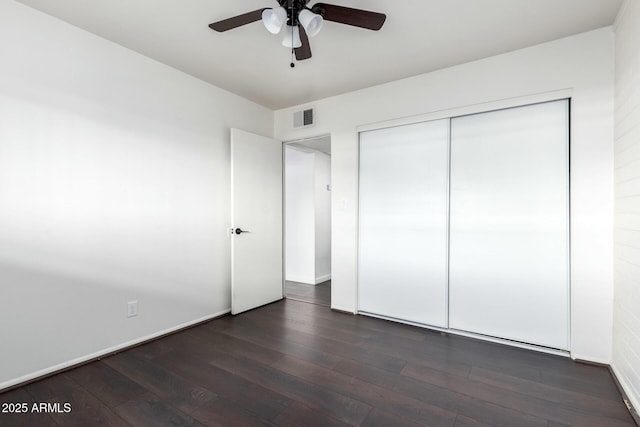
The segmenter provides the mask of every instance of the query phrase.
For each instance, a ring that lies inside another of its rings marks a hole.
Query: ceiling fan
[[[312,56],[308,37],[312,37],[318,34],[325,20],[376,31],[380,29],[386,20],[386,15],[379,13],[358,9],[322,3],[317,3],[310,8],[306,6],[311,0],[277,0],[280,7],[272,8],[263,8],[216,22],[209,25],[210,28],[218,32],[223,32],[254,22],[261,20],[269,32],[277,34],[286,26],[284,37],[282,42],[283,46],[293,49],[297,60],[303,60],[308,59]],[[292,61],[291,66],[295,66]]]

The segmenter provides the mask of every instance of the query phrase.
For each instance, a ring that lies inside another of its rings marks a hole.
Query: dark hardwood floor
[[[242,426],[265,425],[294,426],[490,426],[580,426],[609,427],[634,425],[606,368],[574,363],[568,359],[426,330],[376,319],[333,312],[328,307],[291,300],[284,300],[241,315],[225,317],[0,395],[0,402],[26,402],[30,408],[34,402],[69,403],[72,409],[69,413],[0,414],[0,426],[159,426],[163,425],[208,426]]]
[[[285,296],[291,299],[322,305],[327,307],[331,305],[331,280],[316,285],[312,285],[290,281],[285,281]]]

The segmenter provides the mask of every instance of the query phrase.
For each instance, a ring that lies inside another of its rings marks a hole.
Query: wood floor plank
[[[313,361],[324,366],[332,367],[340,360],[338,356],[284,339],[279,333],[273,333],[269,328],[260,330],[239,325],[237,320],[232,328],[209,327],[204,325],[198,332],[189,330],[187,334],[182,334],[174,341],[178,348],[190,350],[190,359],[196,359],[207,360],[211,351],[216,352],[222,350],[218,343],[233,339],[242,342],[242,346],[248,350],[241,354],[250,358],[254,358],[260,362],[268,364],[286,354],[290,354],[313,359]]]
[[[203,427],[203,425],[190,416],[178,410],[174,407],[164,402],[149,392],[138,398],[118,406],[113,410],[131,425],[138,427],[145,427],[154,425],[161,426],[178,426]],[[87,426],[93,424],[86,424]]]
[[[411,346],[406,343],[399,345],[397,341],[393,342],[386,342],[381,340],[378,342],[369,341],[362,346],[371,351],[375,351],[386,355],[390,357],[401,358],[407,362],[409,362],[456,375],[467,377],[472,367],[467,358],[465,363],[452,355],[438,349],[431,348],[423,350],[414,343]]]
[[[210,331],[205,344],[201,341],[192,344],[199,347],[207,346],[217,348],[218,333],[219,334],[239,339],[255,345],[255,350],[254,354],[247,354],[248,357],[260,357],[260,361],[267,364],[280,358],[284,354],[297,355],[306,358],[311,358],[317,363],[329,367],[333,367],[341,358],[326,351],[320,351],[307,345],[299,344],[282,338],[277,334],[269,334],[268,331],[256,331],[251,328],[245,328],[244,332],[240,332],[236,329],[232,331],[228,330],[221,332],[217,330]],[[272,358],[271,362],[268,358]]]
[[[548,424],[546,419],[533,415],[525,413],[458,392],[450,389],[445,386],[439,386],[409,378],[402,378],[397,383],[394,389],[401,394],[409,395],[439,406],[481,423],[492,425],[527,427],[544,427]]]
[[[271,319],[275,322],[301,332],[306,333],[311,333],[318,336],[341,342],[358,345],[368,338],[366,331],[352,330],[346,330],[340,327],[336,327],[329,321],[319,321],[308,316],[303,315],[299,316],[284,315],[281,313],[275,313],[264,314],[260,312],[247,313],[245,317],[252,319],[258,319],[263,322],[265,317]]]
[[[442,425],[440,424],[430,424],[416,423],[409,421],[405,418],[402,418],[374,407],[361,425],[363,427],[387,427],[392,426],[415,427],[429,425]],[[450,424],[441,424],[445,426]]]
[[[550,372],[545,370],[541,372],[541,382],[555,387],[567,390],[607,399],[617,402],[621,399],[619,391],[610,376],[608,380],[599,376],[594,378],[592,374],[581,374],[578,376],[574,375],[560,374],[556,372]]]
[[[558,388],[544,384],[518,378],[494,371],[476,367],[473,367],[468,379],[474,381],[478,381],[522,394],[528,396],[550,401],[567,407],[572,408],[584,413],[591,413],[613,418],[624,420],[628,420],[628,411],[623,408],[616,402]]]
[[[50,413],[51,418],[58,424],[66,426],[79,426],[84,427],[89,425],[94,426],[129,426],[126,422],[103,403],[84,389],[69,377],[65,372],[46,379],[26,386],[26,390],[32,395],[35,401],[63,404],[68,403],[71,409],[69,413]]]
[[[205,348],[214,349],[221,351],[233,352],[234,355],[250,358],[258,358],[259,362],[269,363],[281,358],[283,354],[279,351],[255,343],[239,337],[221,333],[199,330],[190,330],[187,335],[193,336],[196,340],[191,347],[194,352],[199,348]],[[203,347],[202,343],[208,343],[212,345]],[[183,346],[188,344],[183,343]]]
[[[92,363],[75,369],[68,372],[67,375],[110,408],[120,405],[130,400],[138,398],[146,392],[146,389],[126,376],[103,363]]]
[[[378,342],[369,340],[363,346],[373,351],[379,351],[393,357],[400,357],[417,364],[423,364],[428,367],[463,376],[467,375],[472,365],[491,368],[498,368],[515,376],[536,381],[540,380],[540,367],[517,358],[508,358],[499,354],[492,354],[492,351],[488,351],[486,344],[497,345],[492,343],[486,343],[469,345],[469,338],[446,334],[437,338],[431,336],[422,343],[416,343],[398,337],[388,338],[381,338]]]
[[[238,405],[219,396],[219,397],[194,411],[192,416],[207,426],[236,427],[271,426],[275,424],[257,414],[253,413]]]
[[[32,411],[34,405],[39,403],[24,387],[0,394],[0,409],[3,409],[0,413],[0,427],[25,427],[34,426],[49,427],[58,425],[49,414],[45,413]],[[24,403],[27,407],[22,407]]]
[[[214,399],[216,394],[207,389],[191,383],[174,373],[137,356],[132,352],[126,352],[104,359],[102,362],[131,379],[161,399],[172,402],[174,406],[184,413],[189,414],[199,407]]]
[[[293,342],[314,349],[314,350],[345,358],[357,359],[363,363],[369,364],[391,372],[400,372],[407,362],[400,357],[390,356],[380,352],[371,350],[358,345],[336,341],[325,337],[319,337],[311,333],[302,332],[283,326],[282,331],[283,335],[287,342]],[[247,323],[243,333],[247,335],[261,331],[265,326],[257,321],[249,321],[249,319],[242,319]]]
[[[175,337],[182,335],[179,333],[177,334],[173,334],[166,336],[161,339],[155,340],[139,346],[137,346],[129,351],[134,351],[138,354],[142,355],[145,359],[152,359],[167,352],[172,351],[175,347],[174,341]]]
[[[361,363],[356,359],[340,358],[338,362],[330,368],[342,374],[349,375],[371,384],[384,387],[391,389],[395,386],[398,380],[399,376],[395,374],[368,364]],[[313,358],[303,357],[293,354],[296,357],[319,366],[324,366],[324,365],[317,363]]]
[[[476,420],[462,415],[458,415],[455,422],[454,427],[491,427],[492,425],[480,422]]]
[[[343,313],[336,313],[342,321],[353,322],[353,326],[359,330],[371,331],[390,336],[396,336],[401,337],[419,342],[423,342],[428,335],[439,335],[439,332],[391,321],[382,321],[373,317],[363,316],[356,316]]]
[[[484,401],[516,410],[532,415],[558,422],[584,426],[633,426],[629,422],[613,418],[597,413],[585,413],[547,400],[529,396],[477,381],[473,381],[457,376],[419,366],[408,364],[403,371],[403,375],[425,382],[443,387]]]
[[[298,301],[284,300],[281,307],[277,306],[276,307],[268,306],[264,307],[266,313],[277,313],[282,316],[290,317],[297,316],[301,318],[312,318],[317,321],[329,325],[335,325],[335,327],[351,330],[356,330],[363,335],[376,332],[386,334],[392,336],[401,336],[418,341],[423,341],[426,334],[432,334],[435,332],[422,328],[415,327],[395,322],[387,321],[365,316],[358,316],[347,313],[339,312],[328,310],[324,307],[312,304],[302,304]]]
[[[461,369],[469,369],[471,364],[510,370],[513,375],[533,380],[540,380],[540,366],[549,367],[549,362],[545,359],[548,355],[532,351],[520,349],[451,334],[444,334],[434,331],[422,330],[422,340],[386,334],[373,335],[363,346],[372,350],[384,350],[390,355],[402,354],[404,356],[410,355],[414,360],[445,361],[450,367],[457,363]],[[420,329],[411,326],[401,325],[410,330]],[[563,359],[552,355],[551,360]],[[561,360],[560,365],[565,365],[564,360]],[[381,322],[396,325],[394,322]]]
[[[405,365],[406,361],[398,357],[386,355],[380,352],[372,351],[361,346],[344,343],[302,332],[281,325],[277,326],[278,334],[272,338],[294,343],[311,348],[317,351],[324,352],[347,358],[353,358],[365,363],[373,365],[389,371],[399,373]],[[223,331],[228,334],[237,334],[238,336],[249,337],[255,340],[269,340],[270,329],[271,325],[245,318],[241,322],[237,322],[234,327]]]
[[[371,406],[350,398],[330,389],[324,388],[279,371],[268,366],[259,364],[248,359],[236,358],[228,356],[219,356],[210,363],[262,386],[271,389],[318,411],[322,411],[339,420],[351,425],[357,425],[361,423],[371,410]]]
[[[328,388],[332,387],[338,390],[343,394],[398,417],[404,419],[424,425],[453,425],[456,414],[441,408],[413,398],[395,393],[390,389],[383,388],[335,371],[320,367],[293,357],[287,356],[272,365],[276,369],[298,377],[304,380],[322,387]]]
[[[200,360],[194,361],[189,357],[188,350],[177,350],[173,353],[168,353],[156,359],[155,362],[166,368],[171,369],[189,381],[210,389],[227,400],[236,404],[254,414],[267,419],[273,419],[294,403],[287,397],[227,371]]]
[[[350,425],[334,418],[321,411],[314,410],[298,402],[293,402],[292,405],[277,416],[274,421],[278,426],[287,427],[314,427],[318,426],[327,427],[345,427]]]

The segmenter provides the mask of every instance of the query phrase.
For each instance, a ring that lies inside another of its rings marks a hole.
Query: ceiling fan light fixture
[[[325,20],[375,31],[381,30],[387,15],[366,10],[316,2],[311,8],[307,7],[311,0],[278,0],[279,6],[272,8],[261,8],[209,24],[209,28],[221,33],[256,22],[261,20],[268,31],[273,34],[281,33],[282,29],[287,27],[281,44],[290,49],[292,57],[299,61],[306,60],[312,57],[309,39],[320,32]],[[293,61],[290,66],[295,66]]]
[[[302,46],[302,42],[301,40],[298,26],[294,26],[286,25],[286,27],[282,43],[282,45],[288,48],[298,48]]]
[[[262,13],[262,21],[264,25],[269,32],[273,34],[278,34],[287,20],[287,13],[285,9],[281,6],[276,8],[270,9],[265,9]]]
[[[323,25],[323,18],[321,15],[314,13],[308,9],[304,9],[299,13],[298,18],[299,22],[304,28],[306,32],[309,37],[313,37],[319,33]]]

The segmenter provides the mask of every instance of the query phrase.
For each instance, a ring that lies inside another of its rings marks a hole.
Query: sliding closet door
[[[446,327],[447,269],[447,218],[448,142],[449,120],[441,120],[361,133],[360,140],[359,243],[359,311],[434,326]]]
[[[568,101],[559,101],[451,119],[450,271],[450,328],[560,349],[568,349],[569,263],[568,196]]]

